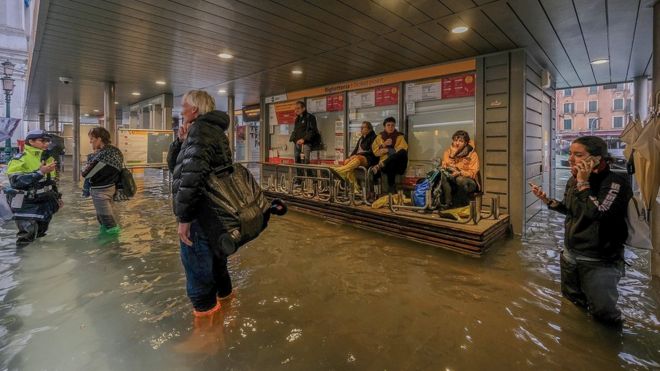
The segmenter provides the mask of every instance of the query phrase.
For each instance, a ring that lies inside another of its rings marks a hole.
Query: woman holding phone
[[[610,324],[621,324],[621,313],[616,307],[618,296],[617,285],[623,273],[624,265],[623,257],[624,243],[627,237],[627,226],[625,221],[628,203],[632,195],[632,190],[626,179],[610,171],[607,145],[600,137],[586,136],[575,139],[570,147],[569,160],[572,176],[567,182],[564,199],[560,201],[548,198],[546,193],[538,186],[530,183],[533,193],[547,205],[549,209],[565,214],[565,242],[560,261],[562,295],[576,304],[587,309],[597,320]]]

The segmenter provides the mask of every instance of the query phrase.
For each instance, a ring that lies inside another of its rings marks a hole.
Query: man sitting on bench
[[[466,131],[460,130],[454,133],[452,137],[452,145],[444,153],[441,165],[442,175],[441,179],[442,195],[442,209],[447,209],[465,206],[469,204],[469,195],[477,190],[477,174],[479,170],[479,159],[475,149],[470,143],[470,139],[469,135]]]

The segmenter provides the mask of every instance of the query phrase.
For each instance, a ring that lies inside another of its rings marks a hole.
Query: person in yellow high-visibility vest
[[[25,246],[32,242],[36,239],[45,235],[52,217],[62,206],[61,195],[57,189],[55,180],[57,164],[47,151],[50,140],[48,133],[42,130],[33,130],[27,134],[25,147],[23,152],[16,155],[8,164],[6,172],[10,182],[10,188],[5,190],[18,229],[16,246]]]

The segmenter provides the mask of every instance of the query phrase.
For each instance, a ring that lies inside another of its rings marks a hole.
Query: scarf
[[[396,144],[396,143],[398,136],[402,135],[399,131],[395,129],[391,134],[389,134],[385,131],[381,132],[381,137],[384,143],[387,139],[391,139],[393,143],[389,146],[383,146],[393,148]]]
[[[466,157],[473,151],[473,147],[469,144],[466,144],[460,151],[456,153],[452,156],[451,153],[449,157],[452,159],[459,159],[465,157]]]

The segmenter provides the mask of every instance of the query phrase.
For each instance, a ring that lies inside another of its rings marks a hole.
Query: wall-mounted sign
[[[256,122],[260,120],[260,106],[258,105],[253,105],[249,106],[242,107],[243,122]]]
[[[265,103],[273,103],[285,101],[287,100],[287,94],[285,93],[286,94],[281,94],[273,96],[267,97],[265,99]]]
[[[295,108],[296,102],[285,103],[275,104],[275,109],[277,120],[277,124],[280,125],[294,124],[296,119]]]
[[[441,79],[436,79],[438,80],[424,82],[414,83],[406,83],[406,102],[415,102],[431,100],[438,100],[442,98],[441,94],[442,90],[442,86]]]
[[[461,75],[446,78],[442,78],[442,92],[441,94],[443,99],[464,97],[475,96],[475,74],[473,73]]]
[[[344,109],[344,94],[338,94],[334,95],[330,95],[326,97],[326,108],[327,112],[343,111]]]
[[[394,105],[398,104],[399,88],[398,86],[386,86],[380,87],[375,88],[375,106],[385,106]]]
[[[358,91],[349,92],[349,108],[352,109],[360,108],[375,107],[375,92],[373,88],[368,90]]]
[[[327,106],[327,101],[326,97],[319,97],[315,98],[309,98],[307,101],[307,111],[311,113],[327,112],[326,111],[327,109],[326,104]]]

